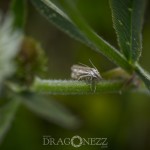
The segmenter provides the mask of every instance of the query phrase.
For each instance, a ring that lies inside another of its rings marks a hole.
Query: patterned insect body
[[[72,70],[71,74],[71,78],[77,80],[85,80],[86,82],[90,82],[91,84],[91,89],[94,84],[94,93],[96,89],[95,82],[97,82],[101,80],[102,80],[102,78],[99,72],[95,66],[93,65],[91,61],[90,61],[93,66],[93,68],[90,67],[83,64],[79,65],[73,65],[71,68],[71,72]]]
[[[71,68],[72,72],[71,75],[72,79],[79,80],[84,80],[89,81],[98,80],[98,81],[102,79],[102,78],[99,73],[97,69],[88,67],[87,66],[73,65]]]

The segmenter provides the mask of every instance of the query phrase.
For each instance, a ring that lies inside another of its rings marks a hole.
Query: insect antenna
[[[98,70],[89,58],[89,61],[94,68],[98,71]],[[102,79],[101,74],[100,76],[100,72],[99,75],[100,77],[98,78]]]
[[[78,64],[83,65],[81,66],[90,67],[84,64],[79,62]]]
[[[89,61],[93,67],[97,70],[97,69],[90,59],[89,60]]]

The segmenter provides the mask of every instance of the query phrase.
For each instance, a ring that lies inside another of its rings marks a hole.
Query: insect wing
[[[73,65],[71,68],[72,71],[71,76],[73,79],[77,79],[78,80],[82,77],[92,76],[88,73],[92,70],[91,69],[90,67],[86,67],[78,65]]]

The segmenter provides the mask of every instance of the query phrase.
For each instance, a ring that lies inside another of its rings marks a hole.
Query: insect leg
[[[90,87],[92,92],[93,90],[94,94],[96,90],[96,84],[94,80],[91,80]]]
[[[89,77],[89,75],[82,75],[77,79],[80,80],[83,78]]]

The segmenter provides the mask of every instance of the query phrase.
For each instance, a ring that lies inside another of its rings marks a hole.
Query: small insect
[[[93,68],[90,67],[86,65],[80,63],[80,65],[73,65],[71,68],[71,72],[72,70],[71,74],[71,78],[77,80],[84,80],[91,83],[91,90],[94,84],[94,93],[96,89],[95,82],[102,80],[102,78],[99,72],[92,62],[89,60],[93,67]]]

